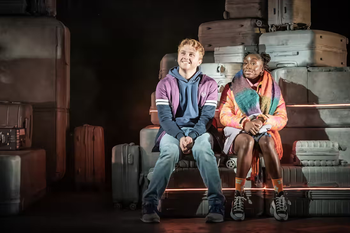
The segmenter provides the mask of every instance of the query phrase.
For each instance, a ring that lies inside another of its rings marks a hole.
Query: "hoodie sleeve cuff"
[[[182,132],[181,132],[177,134],[175,138],[177,138],[179,140],[183,137],[185,137],[185,134]]]
[[[198,133],[194,131],[192,131],[187,135],[193,139],[193,141],[198,137]]]

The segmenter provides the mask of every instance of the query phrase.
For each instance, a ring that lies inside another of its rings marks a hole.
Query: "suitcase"
[[[287,165],[282,165],[282,173],[286,196],[291,203],[289,207],[289,214],[291,217],[295,216],[299,217],[316,216],[346,216],[350,215],[350,208],[348,208],[350,203],[349,190],[341,190],[341,188],[350,188],[350,166],[326,167],[306,167]],[[273,199],[273,190],[266,189],[265,194],[265,212],[272,216],[270,205]],[[268,177],[266,184],[267,187],[273,187],[270,178]]]
[[[238,0],[226,0],[225,3],[224,19],[245,18],[256,18],[267,19],[267,0],[247,0],[243,2],[244,1]]]
[[[176,66],[178,66],[177,57],[178,59],[178,53],[169,53],[171,54],[167,54],[161,59],[160,64],[159,76],[159,80],[163,79],[168,73],[170,69]],[[214,57],[213,52],[208,52],[206,51],[202,61],[202,65],[204,63],[214,63]]]
[[[19,149],[30,148],[32,144],[33,124],[33,110],[31,104],[16,103],[12,103],[0,102],[0,132],[1,138],[0,150],[14,150]]]
[[[259,44],[259,38],[262,33],[266,32],[266,28],[265,24],[262,20],[249,18],[247,19],[240,19],[228,20],[214,21],[203,23],[199,27],[198,37],[201,44],[202,44],[206,51],[214,51],[214,48],[219,47],[231,46],[242,45],[255,45]]]
[[[281,28],[286,28],[287,30],[302,29],[309,29],[311,25],[311,0],[268,0],[268,22],[270,31],[275,31]]]
[[[215,64],[216,63],[243,63],[243,60],[245,56],[245,54],[250,53],[259,53],[265,51],[264,46],[262,45],[240,45],[236,46],[216,47],[214,51]]]
[[[0,0],[0,15],[35,15],[52,16],[56,16],[56,0]]]
[[[135,210],[139,201],[139,187],[140,171],[139,173],[140,147],[132,143],[128,144],[124,144],[118,145],[113,147],[112,152],[112,184],[113,202],[117,208],[121,209],[123,205],[127,204],[131,210]]]
[[[141,166],[141,174],[142,180],[147,182],[147,176],[150,170],[151,169],[155,167],[156,162],[158,159],[160,153],[158,152],[152,152],[152,150],[155,144],[156,136],[159,130],[159,126],[151,125],[150,125],[140,130],[140,144]]]
[[[105,183],[105,154],[104,135],[104,131],[102,127],[98,126],[85,125],[75,128],[74,133],[74,156],[75,178],[75,184],[78,189],[84,186],[96,187],[103,190]]]
[[[271,73],[272,76],[279,85],[281,89],[286,104],[302,105],[309,104],[313,105],[316,104],[346,104],[350,103],[350,92],[348,91],[350,88],[350,67],[335,68],[335,67],[295,67],[291,68],[283,68],[275,70]]]
[[[32,146],[45,149],[47,157],[47,175],[48,183],[59,180],[64,176],[66,169],[66,133],[68,129],[69,118],[70,88],[69,68],[70,64],[70,37],[69,30],[60,22],[53,18],[47,18],[39,17],[35,18],[29,17],[4,17],[0,19],[0,32],[1,36],[0,47],[3,48],[0,57],[1,66],[0,75],[2,78],[0,81],[0,100],[30,103],[33,107],[33,135]]]
[[[339,151],[344,149],[336,142],[328,141],[324,140],[310,141],[302,140],[294,142],[292,151],[292,155],[294,163],[294,165],[311,166],[340,166],[339,155]]]
[[[44,196],[46,192],[46,171],[45,150],[41,149],[31,149],[33,150],[10,151],[0,151],[0,185],[1,189],[0,196],[0,215],[4,216],[17,214]]]
[[[322,67],[343,67],[347,66],[347,49],[348,39],[342,35],[330,32],[318,30],[299,30],[295,31],[282,31],[262,34],[259,40],[259,44],[265,46],[265,52],[271,56],[271,60],[268,64],[270,68],[293,67],[307,67],[311,66]]]
[[[345,128],[285,128],[279,131],[283,145],[284,156],[281,158],[281,163],[289,164],[293,164],[293,160],[292,151],[294,142],[300,140],[326,140],[338,142],[342,149],[349,148],[350,144],[350,128]],[[345,151],[339,151],[340,154],[339,159],[345,161],[349,163],[350,161],[350,149],[346,149]]]

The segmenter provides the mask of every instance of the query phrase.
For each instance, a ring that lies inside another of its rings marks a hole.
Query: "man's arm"
[[[170,102],[170,97],[168,97],[164,83],[164,79],[158,83],[156,90],[156,104],[158,112],[158,115],[161,127],[163,128],[166,133],[178,139],[179,141],[182,137],[186,137],[184,133],[176,123],[172,113]]]
[[[210,120],[212,120],[214,117],[217,104],[217,93],[218,95],[217,85],[215,81],[213,81],[210,88],[210,93],[209,93],[206,101],[201,111],[200,112],[200,116],[198,121],[195,125],[193,129],[188,135],[190,137],[194,140],[198,137],[205,133],[208,129],[206,127]]]

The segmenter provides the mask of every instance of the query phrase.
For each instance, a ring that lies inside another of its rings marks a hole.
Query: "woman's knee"
[[[275,150],[274,139],[273,141],[272,137],[268,136],[265,136],[261,137],[259,141],[259,145],[263,153],[264,152],[274,152]]]
[[[235,148],[234,148],[237,153],[240,150],[253,150],[254,146],[254,142],[255,144],[253,137],[247,134],[239,134],[236,139],[235,142]]]

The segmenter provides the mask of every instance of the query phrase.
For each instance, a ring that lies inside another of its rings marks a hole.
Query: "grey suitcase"
[[[347,128],[285,128],[280,131],[281,138],[283,145],[283,149],[284,153],[283,157],[281,161],[283,163],[291,164],[295,161],[293,161],[292,151],[294,142],[300,140],[328,140],[338,142],[342,149],[349,148],[350,144],[350,128],[346,127]],[[345,151],[339,151],[340,154],[339,159],[345,161],[349,163],[350,161],[350,150],[346,149]]]
[[[271,60],[268,64],[270,68],[293,67],[307,67],[311,66],[322,67],[343,67],[347,66],[347,48],[348,40],[346,37],[339,34],[326,31],[316,30],[298,30],[296,31],[282,31],[263,34],[259,40],[259,44],[265,46],[265,52],[271,56]]]
[[[4,17],[0,19],[0,31],[1,37],[0,46],[2,49],[0,56],[1,69],[0,70],[0,100],[23,102],[30,103],[33,107],[33,135],[32,146],[45,149],[47,156],[47,177],[49,183],[59,180],[64,176],[66,169],[66,136],[69,125],[70,87],[70,34],[68,29],[59,21],[53,18],[41,17]]]
[[[283,94],[286,104],[302,105],[309,104],[313,105],[316,104],[346,104],[350,103],[350,92],[348,91],[350,88],[350,68],[348,67],[337,68],[333,67],[294,67],[292,68],[283,68],[275,70],[271,73],[272,76],[279,85]]]
[[[56,16],[56,0],[0,0],[0,15],[35,15],[52,16]]]
[[[122,208],[123,205],[128,205],[131,210],[135,210],[139,201],[139,183],[140,175],[139,171],[140,161],[140,147],[131,142],[130,144],[124,144],[118,145],[113,147],[112,152],[112,186],[113,202],[117,208]]]
[[[257,53],[264,52],[264,46],[254,45],[239,45],[235,46],[217,47],[214,49],[214,53],[215,63],[243,63],[243,60],[245,56],[245,54],[250,53]]]
[[[177,57],[178,59],[178,53],[172,53],[164,55],[160,62],[159,79],[160,80],[164,78],[168,73],[170,69],[176,66],[178,66]],[[214,56],[213,52],[210,52],[206,51],[203,58],[202,63],[214,63]]]
[[[262,20],[249,18],[247,19],[241,19],[214,21],[203,23],[199,26],[199,30],[198,35],[199,40],[204,47],[206,51],[214,51],[214,48],[219,47],[231,46],[242,45],[255,45],[259,44],[259,38],[262,33],[266,32],[266,24]]]
[[[311,24],[311,0],[268,0],[268,22],[270,31],[275,31],[281,28],[287,28],[287,30],[301,29],[310,28]]]
[[[225,19],[244,18],[261,18],[266,20],[267,18],[267,0],[248,0],[244,1],[238,0],[226,0],[225,3],[225,10],[223,15]]]
[[[0,185],[1,189],[0,194],[0,215],[4,216],[17,214],[44,196],[46,192],[46,160],[45,150],[41,149],[37,149],[33,150],[9,151],[0,151]]]
[[[302,140],[294,142],[293,147],[292,154],[294,165],[311,166],[340,166],[339,155],[339,150],[343,150],[340,145],[336,142],[329,141],[325,140],[318,140],[314,141],[308,140]]]
[[[32,144],[33,126],[33,110],[31,104],[16,103],[4,102],[0,102],[0,150],[12,150],[19,149],[30,148]]]

